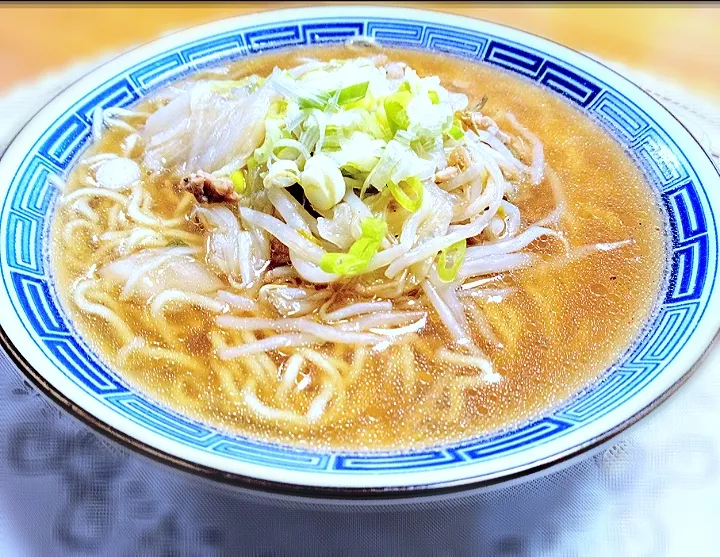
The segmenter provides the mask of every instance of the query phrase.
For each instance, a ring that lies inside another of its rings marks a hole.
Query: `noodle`
[[[146,214],[141,210],[140,199],[144,197],[144,191],[141,184],[133,190],[127,210],[128,217],[139,223],[150,227],[165,228],[171,228],[180,226],[186,222],[185,216],[178,217],[170,219],[165,219],[158,216],[150,216]]]
[[[88,301],[86,297],[86,293],[95,283],[91,280],[86,280],[76,285],[74,291],[74,302],[81,311],[99,316],[104,319],[113,326],[116,333],[122,338],[125,343],[129,342],[134,338],[134,334],[121,318],[115,313],[105,306],[100,304],[96,304]]]
[[[205,369],[191,357],[178,351],[157,347],[148,346],[142,339],[135,338],[118,351],[117,358],[120,365],[124,365],[131,354],[136,355],[141,352],[145,357],[152,359],[161,359],[166,360],[180,367],[202,373]]]
[[[382,341],[376,335],[350,332],[334,327],[319,324],[313,321],[302,318],[277,319],[249,318],[243,318],[228,316],[219,316],[215,321],[220,327],[238,330],[247,330],[270,329],[280,332],[288,332],[305,331],[328,342],[342,342],[352,344],[372,344]]]
[[[103,197],[113,199],[122,205],[126,205],[128,201],[127,197],[114,191],[97,188],[80,188],[82,189],[77,189],[63,197],[63,203],[68,204],[82,197]]]
[[[290,356],[284,365],[284,371],[283,371],[281,384],[277,392],[277,396],[282,396],[286,394],[292,386],[292,385],[296,383],[298,375],[305,362],[303,356],[296,352]]]
[[[479,369],[482,373],[483,381],[492,382],[497,382],[502,379],[500,375],[493,371],[493,367],[491,362],[485,358],[474,356],[469,356],[452,352],[442,347],[437,354],[440,359],[465,367],[470,367]]]
[[[260,353],[264,353],[271,350],[309,345],[318,342],[317,337],[308,334],[294,333],[295,334],[276,335],[271,337],[241,345],[224,349],[219,353],[219,357],[224,360],[228,360],[251,354]]]

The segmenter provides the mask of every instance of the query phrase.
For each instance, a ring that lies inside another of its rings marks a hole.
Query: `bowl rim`
[[[222,470],[171,454],[136,438],[103,420],[76,404],[45,378],[43,374],[32,366],[6,333],[4,326],[0,323],[0,345],[18,367],[45,395],[95,430],[138,453],[170,466],[224,483],[276,494],[317,498],[367,500],[392,499],[451,494],[493,486],[536,475],[598,448],[644,417],[670,397],[701,364],[717,337],[717,329],[702,343],[703,349],[690,366],[664,391],[623,421],[578,445],[556,454],[490,477],[468,478],[449,483],[389,486],[383,487],[341,487],[303,484],[264,479]],[[549,44],[583,59],[591,65],[600,66],[640,95],[644,103],[650,102],[680,125],[690,139],[708,159],[718,178],[720,171],[695,137],[679,119],[663,105],[626,77],[592,57],[556,42],[509,26],[471,17],[453,15],[445,12],[404,8],[390,8],[373,6],[369,15],[363,7],[338,6],[334,7],[308,7],[266,11],[221,19],[200,25],[178,30],[118,54],[95,67],[67,86],[26,121],[10,141],[6,150],[0,157],[1,164],[8,152],[31,123],[69,89],[118,60],[173,39],[176,46],[183,44],[184,35],[205,32],[210,36],[217,27],[233,23],[242,28],[273,22],[272,16],[279,17],[280,21],[290,21],[289,15],[294,15],[299,19],[364,16],[429,23],[432,16],[441,17],[447,24],[467,29],[477,29],[502,36],[508,34],[530,37],[539,50]]]

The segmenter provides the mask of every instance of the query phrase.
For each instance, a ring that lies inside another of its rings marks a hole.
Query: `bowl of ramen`
[[[682,382],[710,344],[719,324],[716,283],[718,238],[714,213],[720,206],[720,178],[710,159],[676,119],[635,85],[579,53],[525,33],[481,21],[407,9],[327,7],[273,12],[227,20],[173,34],[121,56],[92,72],[55,98],[22,130],[2,158],[0,230],[2,345],[28,376],[56,401],[108,435],[167,463],[232,483],[306,495],[369,496],[421,494],[483,486],[537,473],[597,447],[650,411]]]

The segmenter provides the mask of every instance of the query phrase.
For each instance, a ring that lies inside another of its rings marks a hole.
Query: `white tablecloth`
[[[605,556],[718,555],[720,545],[720,348],[712,351],[703,365],[673,397],[623,436],[611,449],[571,467],[531,482],[441,504],[408,506],[400,508],[293,508],[269,502],[173,470],[120,448],[56,408],[33,389],[1,352],[0,357],[0,555],[6,557],[84,555],[100,556],[181,555],[389,555]],[[720,110],[671,83],[615,65],[618,69],[645,87],[679,116],[713,155],[720,161]],[[84,63],[0,95],[0,152],[18,127],[61,88],[93,66]]]

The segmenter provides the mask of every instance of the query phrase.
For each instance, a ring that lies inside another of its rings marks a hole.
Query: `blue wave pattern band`
[[[60,117],[46,132],[27,155],[10,187],[9,197],[2,210],[8,229],[2,257],[11,277],[3,286],[18,300],[15,310],[40,349],[81,389],[126,418],[183,445],[242,462],[293,470],[353,474],[432,470],[501,457],[539,445],[573,431],[622,404],[658,376],[688,340],[705,310],[714,284],[716,268],[709,268],[709,254],[717,254],[717,237],[714,221],[698,177],[673,140],[643,111],[618,92],[584,72],[544,53],[483,33],[447,26],[400,20],[349,17],[312,20],[248,28],[220,34],[161,54],[107,81]],[[47,176],[65,176],[79,154],[91,142],[91,116],[95,107],[129,106],[157,88],[201,68],[276,49],[326,43],[339,43],[359,34],[373,37],[382,45],[432,50],[488,63],[523,76],[564,96],[571,102],[587,111],[636,157],[648,178],[659,192],[672,232],[671,280],[658,313],[641,340],[616,363],[603,380],[551,414],[508,431],[442,447],[398,453],[357,453],[325,454],[225,434],[166,408],[133,391],[91,351],[71,326],[56,297],[45,258],[49,211],[57,194]]]

